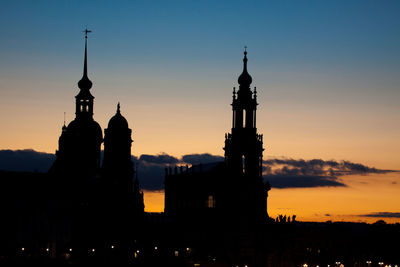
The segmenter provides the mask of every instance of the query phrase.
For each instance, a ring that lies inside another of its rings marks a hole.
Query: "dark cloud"
[[[375,173],[383,173],[394,172],[391,170],[382,170],[360,164],[347,161],[325,161],[321,159],[306,160],[300,159],[270,159],[264,161],[263,168],[263,172],[265,179],[269,181],[272,187],[281,188],[332,187],[346,186],[339,178],[343,176],[353,174],[360,174],[365,175]],[[133,160],[138,163],[138,174],[140,182],[143,188],[149,190],[159,190],[164,188],[164,182],[165,168],[170,166],[179,165],[194,165],[202,163],[205,170],[208,165],[213,166],[212,163],[224,161],[224,157],[207,153],[203,154],[188,154],[178,158],[164,153],[153,155],[144,154],[138,157],[132,156]],[[47,172],[55,158],[54,154],[38,152],[31,149],[25,150],[0,150],[0,170],[38,172]]]
[[[270,183],[272,187],[281,189],[286,188],[300,188],[321,187],[329,187],[347,186],[339,181],[337,177],[321,176],[296,175],[269,175],[265,177]]]
[[[175,164],[179,163],[179,159],[177,158],[164,153],[156,155],[151,155],[143,154],[139,157],[139,161],[145,161],[149,163],[162,164]]]
[[[193,165],[202,163],[203,164],[217,162],[224,161],[224,157],[220,156],[213,155],[206,153],[204,154],[190,154],[182,156],[182,161],[189,164],[193,164]]]
[[[362,217],[366,217],[383,218],[400,218],[400,212],[376,212],[367,214],[359,215],[358,216]]]
[[[169,164],[170,163],[156,163],[148,162],[144,160],[142,162],[140,159],[137,161],[138,175],[139,180],[142,188],[148,190],[159,190],[164,189],[164,185],[165,169]]]
[[[31,149],[27,149],[23,150],[0,150],[0,170],[13,171],[39,172],[47,172],[50,167],[55,159],[55,155],[53,154],[38,152]]]
[[[348,161],[335,161],[331,160],[327,161],[320,159],[305,160],[301,159],[270,159],[264,161],[263,171],[266,179],[270,182],[272,187],[281,188],[317,187],[322,187],[331,186],[335,187],[340,186],[347,186],[338,177],[357,174],[364,175],[376,173],[382,174],[392,172],[394,170],[384,170],[378,169],[357,163],[353,163]]]

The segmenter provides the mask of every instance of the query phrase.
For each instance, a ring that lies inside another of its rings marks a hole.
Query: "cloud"
[[[182,161],[194,165],[202,163],[203,164],[209,163],[216,162],[224,161],[224,157],[220,156],[213,155],[206,153],[204,154],[190,154],[182,156]]]
[[[339,177],[356,174],[363,175],[371,174],[375,173],[380,174],[395,172],[392,170],[384,170],[378,169],[361,164],[348,161],[337,161],[331,160],[327,161],[320,159],[305,160],[301,159],[275,159],[264,160],[263,172],[264,176],[270,183],[272,187],[279,188],[293,188],[316,187],[333,187],[346,186],[340,179]]]
[[[26,149],[24,150],[0,150],[0,170],[15,171],[38,172],[47,172],[50,167],[55,160],[55,156],[56,155],[42,152],[38,152],[31,149]]]
[[[265,177],[270,183],[272,187],[281,189],[286,188],[299,188],[322,187],[327,187],[332,186],[330,187],[346,186],[345,184],[339,181],[337,177],[321,176],[294,175],[269,175]]]
[[[364,217],[383,218],[400,218],[400,212],[374,212],[367,214],[359,215],[357,216]]]
[[[161,153],[163,154],[153,155],[142,154],[139,158],[139,161],[143,162],[159,164],[175,164],[179,163],[179,159],[175,157],[169,155],[165,153]]]
[[[346,186],[340,178],[345,175],[358,174],[366,175],[373,173],[383,173],[394,172],[391,170],[381,170],[361,164],[348,161],[339,161],[316,159],[311,160],[295,159],[276,158],[264,160],[263,169],[264,178],[269,181],[272,187],[284,189],[285,188],[338,187]],[[164,188],[165,168],[170,166],[179,165],[194,165],[202,163],[204,168],[211,163],[224,161],[224,157],[207,153],[201,154],[188,154],[184,155],[180,158],[169,155],[165,153],[154,155],[144,154],[137,157],[132,156],[132,160],[138,163],[138,175],[142,188],[148,190],[159,190]],[[47,172],[55,158],[54,154],[38,152],[31,149],[24,150],[0,150],[0,170],[17,171]]]

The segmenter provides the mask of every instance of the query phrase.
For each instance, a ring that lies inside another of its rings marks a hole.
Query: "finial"
[[[86,28],[83,32],[85,33],[85,39],[87,39],[87,34],[92,32],[92,31],[87,29],[87,25]]]
[[[84,63],[83,75],[82,79],[78,82],[78,87],[81,89],[89,90],[92,86],[92,82],[89,79],[87,75],[87,37],[88,33],[91,33],[92,31],[86,28],[83,32],[85,33],[85,44]]]
[[[238,79],[238,83],[243,87],[249,88],[250,84],[251,84],[252,80],[251,76],[248,74],[247,69],[247,60],[248,62],[247,55],[247,46],[245,46],[243,62],[243,71],[241,75],[240,75]]]
[[[254,88],[254,94],[256,95],[257,94],[257,90],[255,86]]]
[[[118,102],[117,107],[117,113],[120,114],[120,102]]]
[[[66,124],[66,112],[64,112],[64,127]]]
[[[237,98],[236,97],[236,89],[237,88],[233,87],[233,99]]]

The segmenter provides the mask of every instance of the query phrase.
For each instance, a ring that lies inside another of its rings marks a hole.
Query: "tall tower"
[[[225,161],[231,174],[231,181],[232,201],[234,208],[244,215],[251,217],[264,217],[267,215],[266,206],[266,201],[268,188],[264,183],[262,177],[263,143],[263,136],[257,133],[256,123],[257,95],[256,87],[252,92],[250,86],[252,82],[252,78],[247,70],[247,52],[245,49],[243,61],[243,71],[238,79],[239,86],[239,90],[233,89],[233,95],[232,108],[233,112],[232,127],[231,133],[225,134]]]
[[[105,131],[104,144],[104,159],[102,169],[103,169],[103,173],[107,179],[109,184],[111,184],[115,187],[126,192],[133,192],[134,166],[131,157],[131,150],[132,140],[131,136],[132,130],[129,129],[127,120],[121,115],[120,109],[120,105],[118,102],[116,114],[109,120],[108,127]]]
[[[76,117],[66,128],[65,124],[62,129],[62,134],[59,140],[59,148],[56,152],[57,158],[49,172],[64,173],[74,173],[74,177],[92,177],[98,174],[100,169],[100,155],[102,139],[102,131],[100,126],[93,118],[93,108],[94,98],[90,92],[92,84],[87,75],[87,34],[92,31],[85,29],[85,43],[84,62],[83,75],[78,84],[80,90],[76,97]]]
[[[94,98],[90,92],[91,86],[92,88],[92,83],[89,79],[87,75],[87,34],[92,31],[85,29],[85,43],[84,62],[83,75],[81,79],[78,83],[78,87],[80,88],[80,92],[75,96],[76,100],[76,118],[81,119],[93,119],[93,103]]]
[[[250,87],[252,79],[247,70],[247,51],[245,51],[243,61],[243,73],[238,77],[239,89],[237,93],[234,87],[233,91],[233,99],[232,103],[233,115],[232,132],[227,134],[226,133],[225,146],[225,158],[226,162],[236,174],[240,174],[257,179],[261,179],[262,175],[262,164],[263,142],[263,136],[257,133],[256,123],[257,95],[256,87],[252,92]]]

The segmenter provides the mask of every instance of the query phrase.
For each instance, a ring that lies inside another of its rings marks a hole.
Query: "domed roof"
[[[83,138],[87,138],[99,140],[102,141],[102,130],[100,126],[97,122],[92,119],[75,119],[71,122],[70,122],[67,128],[68,134],[76,136],[79,136]]]
[[[87,90],[87,91],[92,88],[92,83],[89,79],[86,74],[85,74],[78,83],[78,87],[82,90]]]
[[[250,86],[250,85],[252,82],[252,78],[247,71],[247,51],[244,51],[244,55],[243,62],[244,65],[242,74],[239,76],[238,81],[239,85],[244,86]]]
[[[127,129],[128,127],[128,123],[126,119],[121,115],[120,110],[120,104],[118,103],[117,107],[117,111],[115,115],[111,118],[108,124],[108,128],[121,129]]]

